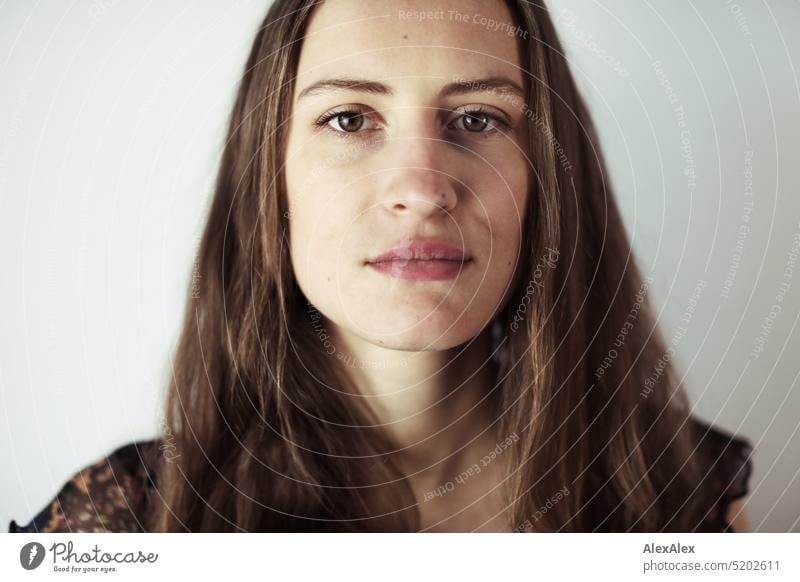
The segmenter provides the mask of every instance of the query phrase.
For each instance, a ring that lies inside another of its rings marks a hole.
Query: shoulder
[[[154,485],[156,462],[160,440],[152,439],[131,442],[117,448],[104,457],[96,460],[75,473],[65,482],[52,500],[36,514],[27,525],[19,525],[13,519],[9,526],[9,533],[80,532],[135,532],[144,530],[143,519],[149,493]]]
[[[752,457],[754,452],[752,442],[745,436],[733,433],[695,417],[691,417],[691,428],[698,454],[702,458],[704,478],[710,480],[710,489],[712,493],[710,516],[717,524],[720,531],[732,532],[746,530],[747,524],[743,509],[744,500],[750,489],[750,480],[753,469]]]

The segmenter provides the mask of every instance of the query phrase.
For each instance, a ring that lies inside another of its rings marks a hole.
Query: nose
[[[384,184],[381,203],[386,210],[391,213],[421,219],[451,213],[458,203],[459,180],[452,174],[452,165],[448,165],[447,160],[448,155],[446,142],[431,136],[425,137],[416,136],[396,139],[390,150],[389,161],[390,165],[386,172],[387,180]]]

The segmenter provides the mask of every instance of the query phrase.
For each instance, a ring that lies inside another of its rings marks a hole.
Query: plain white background
[[[207,208],[233,93],[255,30],[267,9],[268,1],[16,1],[0,3],[0,425],[0,524],[5,532],[10,518],[26,524],[74,472],[126,442],[156,436],[161,418],[161,403],[197,241]],[[756,450],[747,509],[754,531],[800,531],[800,340],[796,331],[800,309],[800,241],[800,90],[798,76],[800,4],[789,0],[756,1],[551,0],[550,8],[598,127],[614,187],[641,267],[655,279],[651,294],[698,416],[751,439]],[[746,170],[752,173],[752,195],[746,195]]]

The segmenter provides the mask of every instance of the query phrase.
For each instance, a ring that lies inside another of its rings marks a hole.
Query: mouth
[[[456,277],[472,263],[473,259],[467,252],[451,244],[434,239],[416,239],[409,242],[401,244],[389,250],[366,262],[368,266],[380,273],[396,278],[422,281],[451,279]]]
[[[367,263],[371,268],[378,272],[395,278],[422,281],[443,280],[456,278],[471,263],[473,259],[459,260],[437,259],[395,259],[391,260]]]

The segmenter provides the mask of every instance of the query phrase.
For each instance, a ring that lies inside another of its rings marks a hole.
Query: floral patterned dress
[[[9,528],[9,533],[40,532],[144,532],[148,507],[152,507],[151,500],[156,494],[154,469],[160,450],[160,441],[156,439],[133,442],[119,448],[76,473],[64,484],[53,500],[25,525],[19,525],[12,519]],[[718,493],[712,501],[709,516],[712,531],[733,532],[733,528],[726,520],[727,509],[732,502],[747,495],[752,467],[752,445],[746,438],[733,435],[692,417],[692,425],[699,451],[708,461],[707,478],[713,479],[714,489]]]

